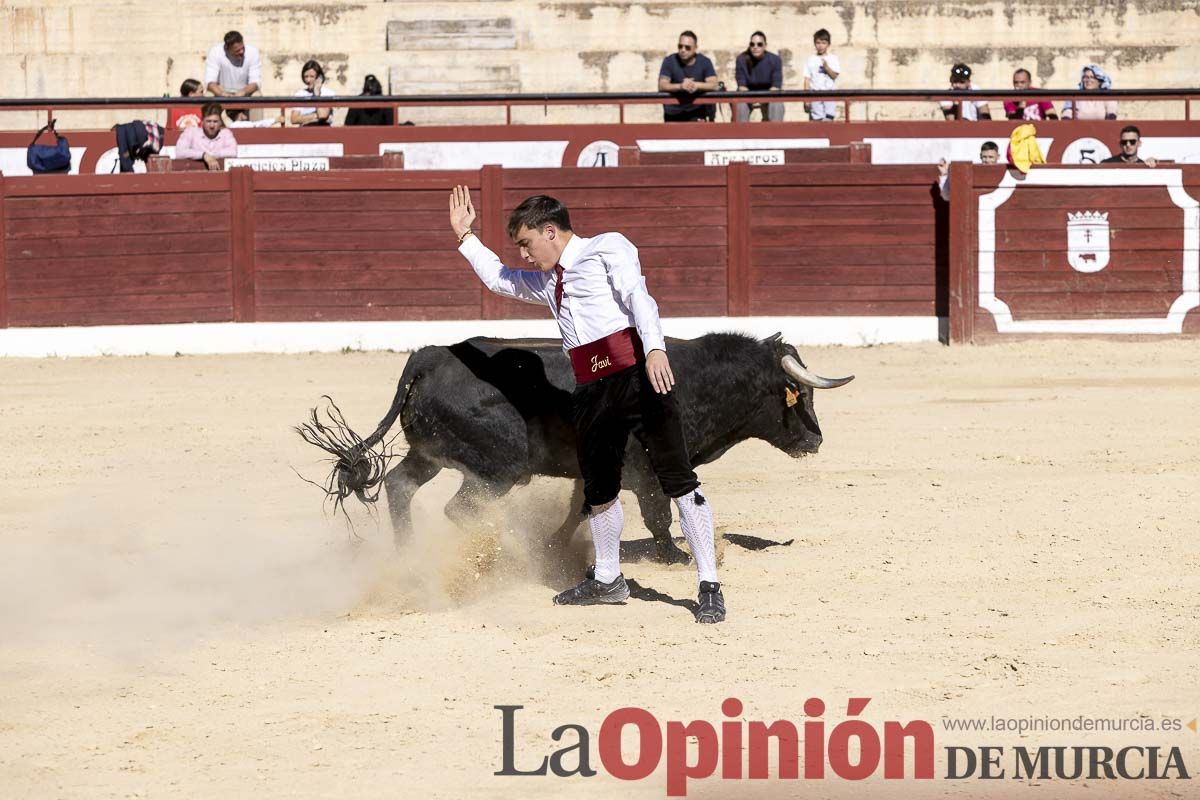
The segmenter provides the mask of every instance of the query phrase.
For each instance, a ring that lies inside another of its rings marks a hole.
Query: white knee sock
[[[619,499],[615,499],[610,503],[593,510],[589,518],[589,525],[593,540],[595,555],[595,579],[604,583],[610,583],[620,575],[620,562],[619,545],[624,522],[623,510]]]
[[[715,534],[711,506],[699,490],[675,499],[680,516],[682,530],[697,567],[698,580],[718,582],[715,552]]]

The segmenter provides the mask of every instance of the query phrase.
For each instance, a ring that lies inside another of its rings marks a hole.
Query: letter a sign
[[[1109,262],[1109,226],[1108,213],[1085,211],[1077,213],[1068,213],[1067,229],[1068,239],[1068,261],[1076,271],[1084,273],[1095,273],[1105,268]]]

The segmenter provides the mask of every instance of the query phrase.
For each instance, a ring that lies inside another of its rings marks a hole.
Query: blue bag
[[[58,134],[54,127],[56,120],[52,120],[49,124],[40,129],[27,149],[27,166],[34,174],[53,173],[64,173],[69,172],[71,165],[71,156],[68,140],[64,137]],[[37,144],[37,139],[48,130],[56,136],[56,145],[43,145]]]

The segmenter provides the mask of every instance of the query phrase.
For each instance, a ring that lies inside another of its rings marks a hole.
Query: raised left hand
[[[668,361],[667,355],[664,350],[653,350],[647,356],[645,367],[652,386],[658,394],[668,394],[676,383]]]

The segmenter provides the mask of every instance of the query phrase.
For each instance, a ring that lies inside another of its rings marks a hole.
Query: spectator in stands
[[[237,143],[231,131],[224,126],[222,117],[223,109],[219,103],[207,103],[202,110],[202,125],[198,128],[189,128],[182,133],[177,141],[175,153],[177,158],[202,160],[209,170],[221,170],[220,158],[235,157],[237,153]]]
[[[383,108],[353,108],[348,111],[345,122],[346,126],[390,126],[395,124],[395,116],[394,109],[390,107]],[[383,89],[381,83],[375,75],[369,73],[365,78],[361,96],[383,96]]]
[[[205,83],[208,92],[214,96],[237,97],[249,96],[259,91],[261,84],[261,58],[258,48],[245,44],[243,37],[238,31],[230,31],[225,34],[223,44],[213,45],[206,58]]]
[[[809,57],[806,63],[804,78],[804,90],[809,91],[832,91],[835,87],[836,80],[840,73],[840,63],[836,55],[828,52],[831,41],[830,33],[822,28],[815,33],[813,38],[815,54]],[[804,104],[805,109],[812,121],[834,120],[836,115],[836,105],[832,102],[821,101]]]
[[[942,199],[948,201],[950,197],[948,180],[949,174],[949,162],[943,157],[937,165],[939,176],[937,181]],[[986,165],[996,165],[999,160],[999,151],[997,143],[993,141],[986,141],[981,145],[980,156],[980,163]]]
[[[955,120],[960,119],[972,121],[983,120],[991,120],[991,116],[987,101],[983,100],[971,100],[967,99],[960,102],[950,101],[941,101],[940,106],[946,120]],[[950,89],[957,92],[974,91],[978,88],[971,83],[972,72],[969,66],[963,63],[957,63],[952,67],[950,75]]]
[[[1121,129],[1119,140],[1120,150],[1119,154],[1100,161],[1105,164],[1113,163],[1120,164],[1144,164],[1150,167],[1154,167],[1158,164],[1156,158],[1150,157],[1143,160],[1139,155],[1141,137],[1139,128],[1134,125],[1127,125]]]
[[[697,51],[698,39],[694,32],[686,30],[679,35],[676,54],[668,56],[663,60],[658,81],[658,91],[674,93],[679,102],[664,105],[664,122],[704,121],[713,119],[715,106],[693,104],[697,94],[716,90],[718,86],[716,73],[712,61]]]
[[[307,98],[324,97],[330,97],[335,96],[333,90],[324,84],[325,76],[322,66],[315,60],[309,60],[302,66],[302,78],[305,88],[298,90],[294,96]],[[332,119],[333,111],[332,107],[319,108],[315,107],[299,107],[291,109],[290,120],[293,125],[307,126],[322,125],[332,125]]]
[[[735,74],[738,91],[778,91],[782,89],[782,61],[779,56],[766,50],[767,41],[764,33],[756,30],[751,36],[747,50],[737,56],[735,64]],[[784,103],[740,103],[735,106],[736,121],[741,122],[749,121],[752,110],[758,109],[764,121],[782,121],[784,114]]]
[[[235,109],[226,108],[225,113],[228,120],[225,127],[232,128],[265,128],[277,126],[286,127],[286,117],[281,113],[275,116],[252,122],[247,108]]]
[[[1067,100],[1063,105],[1063,119],[1098,120],[1117,120],[1118,105],[1116,101],[1100,99]],[[1097,93],[1110,90],[1112,83],[1110,76],[1094,63],[1082,67],[1079,85],[1080,90]]]
[[[1026,120],[1030,121],[1049,120],[1057,120],[1058,116],[1052,101],[1044,100],[1028,103],[1020,99],[1005,101],[1004,106],[1006,117],[1011,120]],[[1030,71],[1021,67],[1014,72],[1012,79],[1014,89],[1020,91],[1028,90],[1031,86],[1032,78]]]
[[[168,129],[181,130],[191,127],[199,127],[201,123],[200,106],[183,106],[170,109],[168,124]],[[180,96],[186,98],[201,93],[201,82],[190,78],[183,81],[180,88]]]

